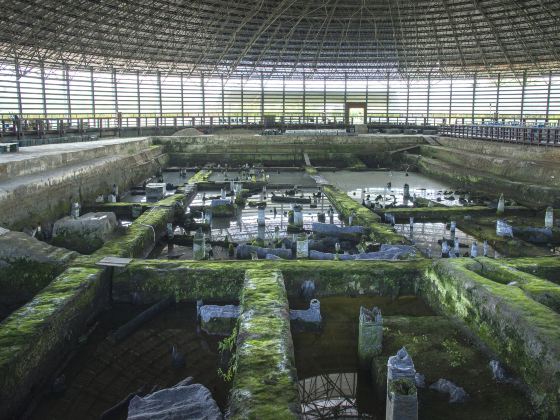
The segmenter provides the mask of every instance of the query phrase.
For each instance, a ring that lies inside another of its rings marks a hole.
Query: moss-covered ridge
[[[203,169],[196,173],[188,180],[188,184],[197,184],[203,182],[207,182],[213,171],[209,170]]]
[[[445,315],[460,319],[508,366],[516,372],[529,385],[533,402],[544,416],[559,417],[560,411],[560,315],[529,297],[520,288],[508,286],[486,278],[472,271],[468,267],[473,263],[471,259],[461,259],[438,260],[427,272],[420,290],[423,297],[436,309]]]
[[[333,186],[325,186],[323,190],[329,200],[339,213],[341,213],[346,221],[353,212],[355,216],[353,224],[357,225],[361,225],[370,229],[373,240],[384,243],[391,244],[396,244],[409,243],[404,237],[396,233],[387,225],[379,223],[380,217],[351,198],[344,192]]]
[[[502,263],[498,260],[482,257],[476,259],[477,264],[473,264],[472,269],[487,278],[495,281],[501,284],[510,285],[513,287],[519,287],[529,297],[553,310],[557,313],[560,313],[560,286],[556,284],[528,273],[523,272]]]
[[[528,256],[535,257],[549,255],[548,249],[541,247],[535,245],[517,238],[501,237],[496,234],[496,216],[492,217],[479,217],[472,219],[461,219],[457,220],[457,228],[481,241],[487,240],[489,245],[500,253],[510,257],[517,257]]]
[[[503,261],[510,266],[514,267],[519,270],[525,272],[544,278],[557,284],[560,284],[560,257],[552,256],[545,256],[547,257],[524,258],[516,258],[504,259]]]
[[[466,216],[474,217],[479,216],[490,216],[496,214],[496,209],[483,206],[444,206],[442,207],[420,207],[398,208],[383,209],[375,210],[376,213],[380,215],[387,213],[393,214],[398,221],[408,221],[409,217],[414,217],[415,221],[444,221],[457,220]],[[521,206],[507,206],[505,213],[506,215],[510,214],[531,213],[534,211]]]
[[[8,261],[6,266],[0,267],[0,289],[2,293],[0,297],[0,304],[15,305],[24,303],[30,299],[40,290],[46,286],[58,275],[64,270],[64,265],[47,262],[39,262],[22,257],[12,259]]]
[[[0,323],[0,418],[6,418],[17,413],[28,396],[33,386],[42,384],[77,343],[77,337],[86,330],[86,321],[96,315],[110,299],[108,270],[94,264],[106,256],[136,257],[145,256],[153,248],[155,241],[166,229],[166,224],[183,211],[181,195],[174,195],[177,204],[156,207],[145,213],[132,223],[125,234],[110,241],[92,255],[75,258],[67,269],[34,297],[31,301]]]
[[[423,272],[430,263],[428,260],[402,261],[314,261],[306,260],[284,261],[263,260],[257,261],[186,261],[134,260],[124,269],[114,275],[112,291],[114,301],[152,303],[172,294],[179,301],[191,301],[199,299],[239,299],[246,269],[275,270],[282,271],[288,296],[297,297],[305,280],[314,280],[316,296],[355,296],[360,295],[395,296],[415,294]]]
[[[48,378],[61,362],[71,347],[75,345],[79,336],[86,328],[86,322],[103,308],[109,297],[109,281],[104,277],[102,268],[73,267],[68,269],[54,280],[38,294],[30,302],[13,313],[0,324],[0,418],[9,418],[15,416],[27,397],[33,386],[40,386]]]
[[[158,205],[145,212],[132,223],[123,236],[117,237],[108,242],[101,248],[91,255],[99,259],[105,256],[134,257],[145,257],[151,250],[157,241],[166,231],[166,225],[184,213],[183,201],[184,196],[180,194],[176,194],[165,199],[158,203]]]
[[[235,374],[231,393],[230,412],[230,419],[298,419],[300,412],[300,401],[298,391],[290,324],[288,302],[281,272],[275,270],[250,269],[246,271],[241,303],[242,310],[239,320],[239,330],[237,342]]]

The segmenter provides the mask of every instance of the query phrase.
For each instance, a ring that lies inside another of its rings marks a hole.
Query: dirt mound
[[[194,128],[192,128],[188,127],[190,128],[185,128],[178,131],[171,135],[174,136],[199,136],[204,135],[203,133]]]

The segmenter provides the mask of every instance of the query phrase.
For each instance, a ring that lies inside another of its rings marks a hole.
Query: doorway
[[[362,103],[346,102],[345,105],[345,125],[360,124],[367,124],[367,119],[366,104]]]

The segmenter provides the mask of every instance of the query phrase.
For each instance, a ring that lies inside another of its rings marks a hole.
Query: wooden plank
[[[95,264],[101,266],[115,267],[119,267],[123,268],[127,266],[132,260],[132,258],[125,258],[108,256],[103,258]]]

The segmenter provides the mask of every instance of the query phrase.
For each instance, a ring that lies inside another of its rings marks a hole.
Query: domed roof
[[[245,74],[260,71],[275,75],[302,73],[351,78],[392,73],[410,76],[434,73],[462,73],[560,69],[559,5],[557,0],[215,0],[195,1],[169,0],[20,0],[2,8],[4,25],[0,26],[0,53],[3,57],[65,63],[75,66],[91,66],[97,68],[153,69],[208,73]]]

